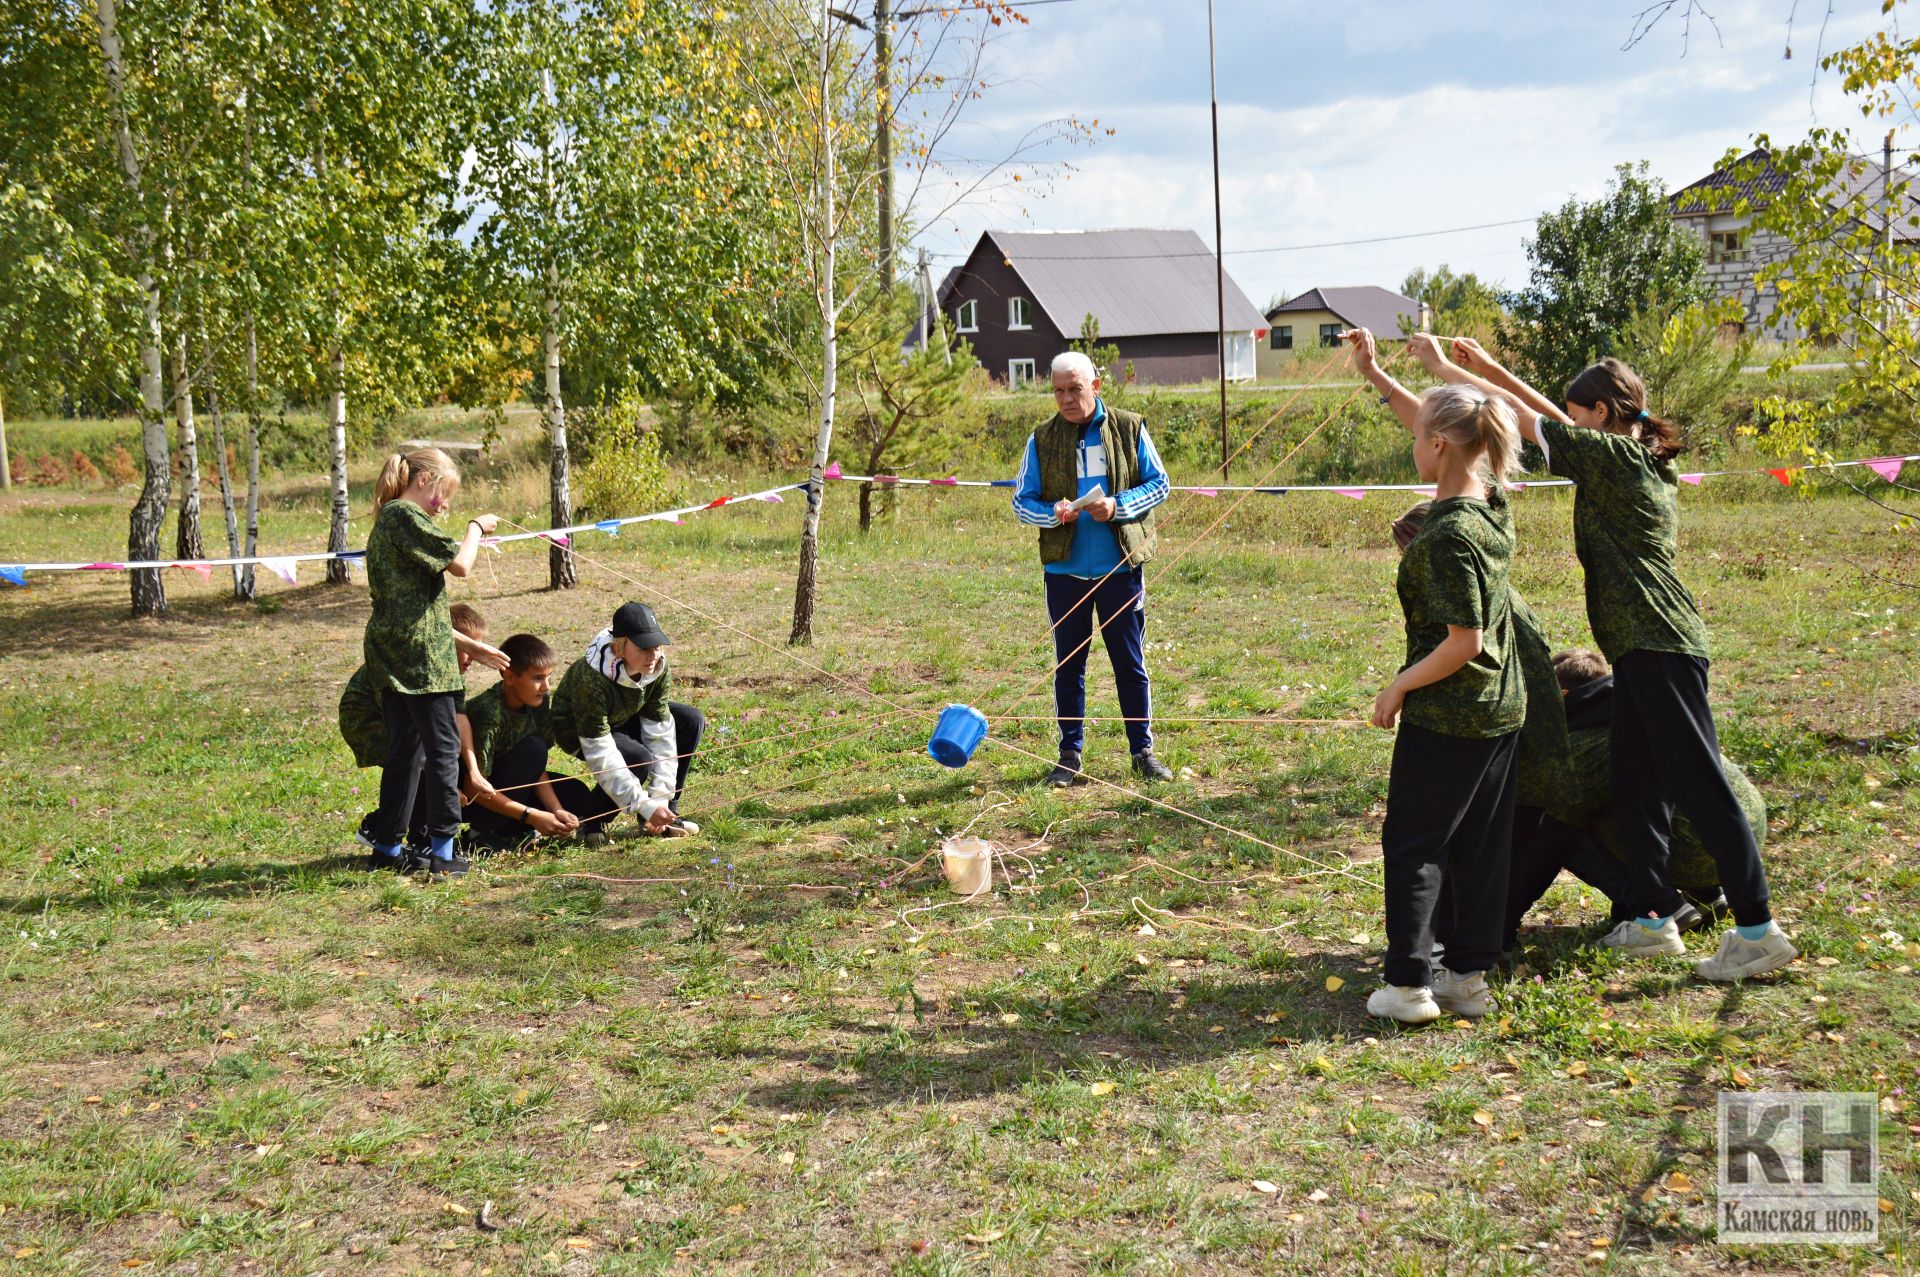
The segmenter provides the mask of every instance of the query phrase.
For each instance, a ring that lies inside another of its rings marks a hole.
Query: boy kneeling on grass
[[[353,754],[357,768],[383,767],[388,755],[388,742],[379,682],[364,662],[352,673],[338,705],[339,732]],[[504,669],[508,663],[507,655],[487,643],[488,629],[483,615],[469,604],[452,604],[449,617],[454,631],[457,662],[463,676],[476,660],[494,669]],[[424,808],[418,808],[407,834],[406,845],[424,854],[427,844],[422,819]],[[371,828],[374,813],[369,812],[361,821],[354,837],[365,847],[372,849]]]
[[[596,805],[588,786],[571,778],[552,778],[546,770],[553,728],[547,702],[550,682],[557,659],[551,647],[535,635],[513,634],[500,646],[511,662],[498,684],[468,701],[458,721],[462,748],[462,796],[467,805],[468,845],[477,849],[505,851],[538,836],[563,837],[594,829],[612,815],[582,819]]]
[[[706,721],[698,709],[668,699],[671,681],[665,649],[671,642],[648,605],[630,601],[616,610],[611,625],[590,640],[586,653],[565,672],[552,697],[553,743],[586,763],[598,787],[582,819],[609,819],[622,812],[633,812],[648,835],[672,837],[698,834],[698,825],[679,816],[677,809]]]
[[[1596,652],[1577,649],[1556,654],[1554,664],[1569,729],[1572,766],[1566,791],[1550,808],[1542,833],[1523,848],[1517,842],[1508,903],[1507,942],[1511,949],[1522,916],[1544,893],[1562,867],[1607,896],[1612,906],[1609,927],[1635,916],[1626,901],[1631,892],[1627,857],[1610,797],[1613,677],[1606,661]],[[1684,903],[1673,921],[1682,932],[1699,929],[1727,909],[1716,863],[1691,821],[1676,813],[1667,872]],[[1758,846],[1764,847],[1768,819],[1764,799],[1740,767],[1722,754],[1721,769]]]

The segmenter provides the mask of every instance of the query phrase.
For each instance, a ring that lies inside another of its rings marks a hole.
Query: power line
[[[1536,216],[1495,222],[1425,231],[1317,243],[1228,250],[1225,255],[1254,255],[1304,251],[1392,242],[1530,224],[1536,221]],[[1055,255],[1027,253],[1020,255],[1027,260],[1138,260],[1174,257],[1212,257],[1212,252],[1182,253],[1070,254]],[[970,254],[933,254],[951,260],[965,260]],[[1013,231],[1009,234],[1029,234],[1034,232]]]

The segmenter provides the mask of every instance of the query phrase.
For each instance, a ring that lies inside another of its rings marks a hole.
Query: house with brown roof
[[[937,293],[951,333],[968,341],[976,357],[994,378],[1014,387],[1045,376],[1053,358],[1079,339],[1087,315],[1098,324],[1098,343],[1119,349],[1118,367],[1107,372],[1110,378],[1129,372],[1138,383],[1163,384],[1213,380],[1219,376],[1220,329],[1217,309],[1215,256],[1195,232],[1181,229],[1120,229],[1112,230],[984,232],[963,264],[948,274]],[[1268,328],[1261,314],[1230,277],[1225,279],[1225,336],[1228,380],[1250,380],[1255,376],[1257,344]]]
[[[1311,288],[1265,313],[1270,326],[1269,349],[1278,351],[1338,346],[1340,333],[1349,329],[1367,327],[1381,341],[1403,340],[1407,333],[1419,329],[1421,307],[1418,302],[1386,288],[1372,286]]]
[[[1778,292],[1755,282],[1760,266],[1782,259],[1791,251],[1791,243],[1765,228],[1753,226],[1753,217],[1786,187],[1786,176],[1772,166],[1769,151],[1755,148],[1729,168],[1718,169],[1668,197],[1672,218],[1701,237],[1707,278],[1717,297],[1736,299],[1745,310],[1744,329],[1780,340],[1794,340],[1807,336],[1784,318],[1775,319]],[[1828,203],[1833,210],[1877,230],[1886,226],[1885,198],[1887,170],[1879,160],[1856,156],[1829,192]],[[1895,192],[1892,230],[1896,241],[1907,245],[1920,240],[1911,219],[1920,215],[1920,198]],[[1904,182],[1909,178],[1896,168],[1894,177]]]

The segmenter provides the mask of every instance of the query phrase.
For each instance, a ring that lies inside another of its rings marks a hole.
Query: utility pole
[[[1882,192],[1883,230],[1883,274],[1880,285],[1886,312],[1883,320],[1890,340],[1896,318],[1897,308],[1890,280],[1893,274],[1894,227],[1895,213],[1892,195],[1893,154],[1895,131],[1889,128],[1883,143],[1883,188]]]
[[[1208,0],[1210,103],[1212,137],[1213,187],[1216,241],[1216,289],[1219,368],[1219,398],[1221,473],[1223,482],[1230,477],[1230,460],[1228,428],[1227,381],[1227,336],[1224,319],[1224,273],[1220,177],[1218,107],[1214,49],[1214,0]]]
[[[874,0],[873,11],[876,105],[876,151],[879,168],[878,225],[882,287],[890,289],[896,277],[897,247],[895,240],[895,185],[892,146],[893,107],[891,95],[891,61],[892,57],[890,0]]]

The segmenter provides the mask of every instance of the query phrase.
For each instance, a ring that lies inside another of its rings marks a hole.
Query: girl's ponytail
[[[376,516],[386,504],[402,495],[410,485],[412,477],[412,469],[406,454],[394,453],[388,457],[376,481],[373,502],[373,510]]]
[[[391,454],[385,462],[375,485],[373,508],[376,516],[388,502],[403,496],[417,476],[426,475],[436,478],[443,493],[461,482],[458,468],[449,455],[440,448],[421,448],[405,453]]]
[[[1513,408],[1502,396],[1490,396],[1476,386],[1449,383],[1426,392],[1427,429],[1432,433],[1480,456],[1486,480],[1494,486],[1504,488],[1508,477],[1516,468],[1520,445],[1517,421]]]
[[[1669,460],[1686,451],[1681,428],[1672,421],[1654,416],[1647,411],[1645,386],[1638,374],[1622,361],[1608,356],[1590,366],[1568,383],[1564,392],[1565,400],[1589,409],[1605,406],[1607,410],[1607,430],[1639,440],[1658,460]]]

